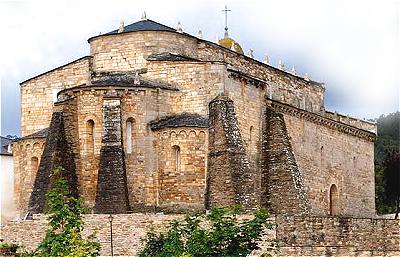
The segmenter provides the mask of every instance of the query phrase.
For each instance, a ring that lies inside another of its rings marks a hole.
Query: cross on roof
[[[227,20],[228,12],[232,10],[230,10],[226,7],[228,6],[226,5],[225,4],[225,9],[221,11],[224,12],[225,12],[225,37],[228,37],[228,29]]]

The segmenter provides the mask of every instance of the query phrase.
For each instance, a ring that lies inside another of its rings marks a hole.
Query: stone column
[[[112,96],[108,95],[103,98],[103,133],[102,144],[100,152],[100,161],[98,174],[97,191],[94,209],[95,213],[105,213],[110,214],[125,213],[129,211],[129,205],[127,183],[126,172],[123,147],[122,143],[121,122],[121,107],[120,98],[116,96]]]

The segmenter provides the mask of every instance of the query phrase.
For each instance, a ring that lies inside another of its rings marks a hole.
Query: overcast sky
[[[360,118],[373,118],[399,110],[400,62],[400,2],[396,0],[342,0],[275,0],[243,1],[224,0],[181,1],[175,0],[153,1],[114,0],[110,1],[56,0],[48,1],[0,0],[0,26],[1,38],[0,42],[1,114],[0,135],[19,134],[20,110],[19,82],[88,54],[89,50],[87,38],[119,28],[119,21],[124,20],[126,25],[139,20],[142,12],[146,10],[148,18],[175,28],[180,20],[186,33],[195,35],[201,27],[205,39],[212,41],[223,36],[224,18],[222,11],[226,3],[230,10],[228,21],[230,35],[241,44],[246,54],[249,48],[253,48],[256,59],[263,60],[266,53],[275,67],[280,58],[289,69],[294,65],[300,74],[307,72],[313,80],[326,82],[326,92],[325,105],[326,109]]]

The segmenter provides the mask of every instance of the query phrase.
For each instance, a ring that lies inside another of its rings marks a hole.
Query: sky
[[[0,0],[0,96],[1,102],[0,135],[20,135],[20,102],[19,83],[29,78],[89,54],[89,46],[87,39],[100,33],[105,33],[118,28],[121,20],[127,25],[139,20],[143,11],[147,12],[147,18],[175,28],[179,20],[185,32],[195,35],[201,28],[205,40],[213,41],[224,36],[224,14],[221,10],[227,5],[229,9],[228,24],[230,36],[240,43],[246,54],[250,48],[254,49],[255,58],[262,61],[267,54],[273,66],[277,66],[280,59],[289,70],[293,65],[300,74],[308,73],[313,80],[326,82],[325,109],[362,119],[370,119],[399,110],[400,64],[400,0],[241,0],[212,0],[192,1],[166,0],[162,1],[120,0],[107,1],[99,0],[51,0]]]

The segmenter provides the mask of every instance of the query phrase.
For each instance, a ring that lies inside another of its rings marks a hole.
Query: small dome
[[[241,47],[236,41],[229,37],[224,37],[224,38],[219,40],[218,43],[220,45],[224,47],[232,50],[238,53],[242,54],[244,53],[242,48]]]

